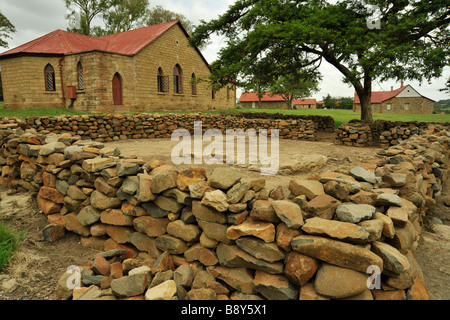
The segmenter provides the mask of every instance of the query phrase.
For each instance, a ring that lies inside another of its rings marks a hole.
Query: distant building
[[[275,94],[271,92],[265,92],[261,98],[261,109],[288,109],[288,103],[285,100],[281,95]],[[247,93],[242,93],[239,101],[242,108],[251,108],[255,109],[258,108],[259,100],[258,94],[254,92]],[[293,100],[292,104],[289,108],[300,109],[316,109],[316,99],[297,99]]]
[[[419,113],[428,114],[433,113],[435,101],[423,96],[417,91],[409,85],[404,85],[402,83],[401,87],[394,90],[392,86],[390,91],[386,91],[372,92],[371,102],[372,112],[375,113]],[[353,109],[354,112],[361,112],[361,104],[358,95],[355,93]]]
[[[72,108],[79,111],[102,112],[152,111],[229,109],[236,107],[235,86],[229,86],[217,92],[213,91],[209,83],[199,79],[208,79],[211,73],[210,67],[198,48],[189,46],[189,36],[179,20],[95,38],[61,30],[54,31],[39,38],[0,54],[0,61],[4,98],[4,107],[8,109],[52,108]]]
[[[317,105],[317,103],[316,99],[297,99],[293,101],[294,109],[316,109]]]

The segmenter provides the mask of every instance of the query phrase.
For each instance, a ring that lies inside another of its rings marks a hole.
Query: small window
[[[391,110],[392,109],[392,105],[391,104],[387,104],[386,107],[387,110]]]
[[[215,91],[216,90],[212,89],[212,100],[215,100]]]
[[[158,68],[157,75],[157,80],[158,92],[168,92],[169,90],[169,78],[168,76],[164,76],[162,68]]]
[[[181,94],[182,92],[182,72],[181,67],[177,64],[174,68],[173,73],[173,77],[174,93]]]
[[[51,64],[47,64],[44,70],[45,72],[45,87],[46,91],[55,91],[55,76],[54,69]]]
[[[84,77],[83,66],[81,62],[82,61],[79,61],[77,66],[78,84],[78,89],[83,90],[84,88]]]
[[[192,95],[197,95],[197,80],[194,72],[191,77],[191,87]]]

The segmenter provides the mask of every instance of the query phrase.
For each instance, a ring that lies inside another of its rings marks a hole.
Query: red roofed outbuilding
[[[402,83],[401,87],[397,89],[391,87],[391,91],[382,91],[372,92],[371,101],[372,113],[422,113],[426,114],[433,113],[435,101],[423,96],[410,85],[403,85]],[[361,106],[359,97],[355,92],[353,110],[353,112],[361,112]]]
[[[197,80],[208,79],[211,72],[209,65],[199,50],[188,45],[189,36],[180,21],[176,20],[160,24],[96,38],[61,30],[57,30],[17,47],[0,54],[0,65],[2,74],[4,99],[4,107],[14,109],[43,108],[71,108],[82,111],[99,112],[150,111],[167,110],[202,110],[235,108],[235,86],[213,93],[209,84]]]
[[[283,97],[283,96],[269,92],[267,92],[262,95],[261,100],[261,109],[276,109],[274,108],[282,109],[287,109],[288,107],[287,103]],[[259,98],[258,94],[255,92],[250,92],[246,93],[242,93],[239,101],[242,108],[258,108]],[[292,103],[294,109],[316,109],[316,99],[294,99]]]

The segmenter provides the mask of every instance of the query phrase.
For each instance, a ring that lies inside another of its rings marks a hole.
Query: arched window
[[[181,94],[182,92],[182,72],[181,67],[177,64],[174,68],[173,73],[173,77],[174,93]]]
[[[55,91],[55,76],[54,69],[51,64],[47,64],[44,70],[45,76],[45,87],[46,91]]]
[[[78,85],[78,89],[84,89],[84,75],[83,66],[81,62],[82,61],[78,62],[77,67]]]
[[[122,79],[119,73],[115,73],[113,77],[112,84],[113,101],[114,105],[121,105],[123,104],[122,99]]]
[[[191,87],[192,95],[197,95],[197,80],[195,74],[196,73],[192,73],[191,80]]]
[[[169,90],[169,80],[168,76],[164,76],[164,74],[162,68],[160,67],[157,72],[157,82],[158,92],[168,92]]]

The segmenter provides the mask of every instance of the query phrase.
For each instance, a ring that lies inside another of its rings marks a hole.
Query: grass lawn
[[[305,109],[294,110],[278,109],[229,109],[231,110],[219,111],[210,111],[204,112],[215,114],[223,112],[231,113],[242,112],[251,112],[256,113],[260,112],[302,115],[311,115],[330,116],[334,118],[336,127],[343,123],[346,123],[353,119],[360,119],[360,113],[355,113],[351,110],[345,110],[341,109],[333,110],[315,109],[311,110]],[[3,109],[3,102],[0,101],[0,117],[36,117],[47,116],[70,115],[80,115],[91,114],[86,112],[81,112],[65,109],[42,109],[20,110],[8,110]],[[450,122],[450,114],[377,114],[379,113],[373,115],[374,120],[402,121],[403,122],[411,121],[428,122]],[[189,113],[189,111],[184,112],[171,112],[174,113]],[[162,111],[157,113],[170,113],[168,112]],[[129,112],[129,114],[133,114],[137,112]]]
[[[4,102],[0,101],[0,118],[3,117],[37,117],[48,116],[71,115],[84,115],[90,113],[84,112],[79,112],[67,109],[35,109],[23,110],[3,109],[3,103]]]
[[[335,109],[337,110],[326,109],[311,109],[313,110],[305,109],[294,110],[272,109],[238,109],[240,110],[233,109],[226,112],[256,112],[275,113],[301,115],[311,115],[330,116],[334,118],[336,127],[343,123],[346,123],[353,119],[360,119],[360,113],[355,113],[351,110]],[[390,114],[376,113],[372,115],[375,120],[402,121],[403,122],[411,121],[426,122],[450,122],[450,114]]]

